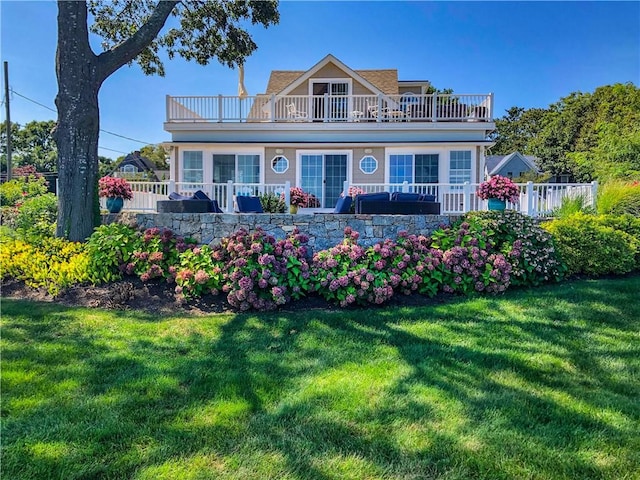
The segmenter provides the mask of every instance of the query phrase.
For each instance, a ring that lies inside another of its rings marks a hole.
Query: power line
[[[152,145],[158,142],[147,142],[129,137],[109,131],[102,129],[99,131],[108,134],[138,143],[149,145]],[[53,112],[57,114],[57,111],[43,104],[21,94],[12,89],[11,88],[11,93],[19,96],[33,103]],[[104,148],[106,150],[110,149]]]

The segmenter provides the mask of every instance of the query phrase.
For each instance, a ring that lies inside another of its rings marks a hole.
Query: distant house
[[[141,155],[140,151],[135,151],[127,155],[115,168],[111,175],[115,177],[124,178],[131,180],[137,180],[158,181],[169,172],[158,170],[155,164],[147,158]]]
[[[516,151],[508,155],[490,155],[486,156],[485,165],[485,173],[486,177],[498,175],[510,178],[516,178],[526,173],[533,172],[539,175],[540,171],[536,164],[537,158],[533,156],[525,156]]]

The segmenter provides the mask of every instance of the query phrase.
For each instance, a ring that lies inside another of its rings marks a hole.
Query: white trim
[[[443,165],[442,159],[445,157],[452,148],[448,149],[441,146],[423,146],[389,147],[385,148],[385,183],[390,183],[390,155],[397,155],[436,154],[439,156],[438,163],[438,183],[445,183],[445,176],[442,175],[445,168],[448,172],[448,165]],[[415,165],[415,157],[414,159],[414,167]],[[415,178],[415,171],[414,173],[414,180]]]
[[[288,158],[288,157],[283,154],[276,154],[270,161],[270,167],[273,172],[277,175],[281,175],[285,173],[289,170],[291,166],[291,162]],[[275,170],[274,165],[273,163],[276,158],[281,158],[285,159],[287,163],[287,167],[282,171],[280,172]]]
[[[325,66],[332,63],[347,74],[349,76],[368,89],[374,94],[386,94],[383,92],[345,64],[332,55],[329,54],[278,93],[277,91],[275,96],[280,97],[285,96],[302,84]]]
[[[358,167],[363,174],[367,175],[371,175],[378,171],[379,167],[380,167],[379,163],[380,163],[378,159],[372,154],[365,154],[358,162]],[[375,162],[376,166],[373,171],[369,172],[365,172],[362,168],[362,162],[365,158],[369,158],[368,157],[372,158]]]

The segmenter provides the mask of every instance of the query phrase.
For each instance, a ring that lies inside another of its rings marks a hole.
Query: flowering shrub
[[[491,177],[488,181],[481,183],[476,193],[477,193],[478,197],[485,200],[493,198],[513,203],[517,203],[519,199],[519,188],[511,179],[498,175],[496,175]]]
[[[121,278],[126,266],[133,257],[133,253],[140,249],[141,243],[139,232],[128,226],[116,223],[98,226],[86,242],[86,248],[89,259],[89,280],[95,284],[114,281]]]
[[[318,199],[313,194],[305,192],[301,187],[290,187],[290,204],[294,206],[301,207],[306,207],[315,208],[320,206]],[[281,195],[281,198],[284,199],[284,191]]]
[[[399,291],[407,295],[416,292],[430,296],[436,295],[443,281],[443,275],[441,265],[443,256],[442,251],[431,247],[431,238],[420,235],[410,235],[405,232],[400,232],[396,244],[395,253],[391,262],[391,269],[392,273],[400,275]]]
[[[201,296],[206,293],[217,295],[222,287],[223,276],[222,271],[222,263],[215,261],[212,255],[212,249],[205,245],[204,246],[186,250],[180,254],[179,263],[175,277],[176,286],[174,291],[185,298],[192,298]]]
[[[133,197],[133,193],[129,184],[126,179],[106,176],[99,179],[99,196],[108,198],[111,197],[119,197],[125,200],[131,200]]]
[[[443,291],[450,293],[456,292],[469,294],[475,291],[493,293],[503,292],[509,287],[512,267],[503,254],[492,252],[493,243],[486,237],[487,233],[475,223],[465,221],[449,229],[443,229],[434,234],[434,245],[446,245],[442,255],[443,275]]]
[[[511,283],[518,286],[536,286],[549,281],[559,281],[564,275],[566,268],[560,258],[551,235],[529,216],[513,211],[498,212],[489,211],[468,213],[465,218],[468,222],[477,226],[491,241],[493,250],[502,253],[512,266]]]
[[[306,261],[306,248],[303,244],[309,240],[296,229],[287,239],[276,241],[274,237],[265,233],[260,227],[250,234],[245,229],[241,229],[229,237],[224,238],[213,250],[212,257],[214,261],[221,262],[223,272],[222,289],[227,295],[228,302],[240,310],[247,310],[251,308],[258,310],[271,310],[288,302],[292,298],[299,298],[304,295],[309,285],[309,267]]]
[[[122,267],[127,274],[137,274],[144,283],[156,278],[164,278],[168,283],[172,283],[176,277],[179,254],[189,249],[195,248],[196,243],[193,239],[176,236],[171,230],[154,227],[144,231],[139,250],[133,252],[130,262]]]
[[[368,258],[366,249],[358,244],[359,233],[348,227],[344,230],[345,239],[339,244],[329,249],[317,252],[313,255],[312,272],[314,290],[327,301],[338,304],[343,307],[356,303],[360,304],[373,303],[380,304],[389,299],[393,294],[393,288],[389,282],[389,274],[384,268],[391,253],[389,247],[380,247],[377,253]],[[372,261],[374,268],[369,268]]]

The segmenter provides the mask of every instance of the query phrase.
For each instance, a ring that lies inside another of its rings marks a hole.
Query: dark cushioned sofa
[[[157,201],[157,209],[158,213],[223,213],[216,200],[211,200],[205,192],[198,190],[191,196],[181,195],[175,192],[169,193],[169,200]]]
[[[378,193],[361,194],[356,196],[355,201],[355,212],[362,214],[431,214],[440,215],[440,203],[436,202],[436,197],[431,195],[412,193],[395,192],[391,194],[388,192],[376,192]]]

